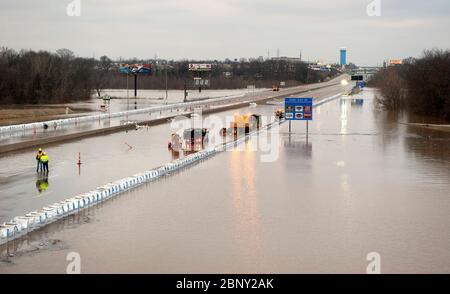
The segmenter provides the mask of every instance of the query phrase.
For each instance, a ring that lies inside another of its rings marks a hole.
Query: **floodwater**
[[[178,108],[164,111],[157,111],[149,109],[148,113],[132,114],[124,114],[120,117],[110,117],[100,120],[91,120],[86,122],[74,123],[63,125],[51,125],[46,129],[40,127],[36,129],[31,129],[0,133],[0,144],[5,145],[22,142],[33,141],[37,141],[45,138],[56,137],[71,134],[123,125],[132,122],[132,123],[172,117],[177,114],[185,113],[189,113],[188,109],[179,106]],[[129,109],[142,109],[153,105],[145,105],[145,103],[142,103],[138,106],[131,105]],[[231,104],[249,99],[244,97],[237,97],[228,102]],[[108,113],[117,112],[113,109],[119,110],[116,106],[116,108],[112,107]],[[209,105],[214,108],[214,101]],[[225,106],[221,104],[220,106]]]
[[[112,99],[110,107],[112,112],[126,111],[128,108],[132,109],[136,103],[139,108],[151,107],[159,104],[174,103],[179,103],[184,101],[184,90],[168,90],[166,99],[166,90],[138,90],[138,95],[136,100],[134,97],[134,89],[129,89],[128,93],[129,101],[127,101],[127,89],[105,89],[102,93],[102,95],[108,95],[117,99]],[[237,96],[256,93],[255,94],[268,91],[268,89],[262,88],[257,89],[239,89],[217,90],[203,90],[200,92],[196,89],[192,89],[188,90],[188,95],[187,100],[190,101],[212,98],[220,98]],[[102,100],[94,96],[88,105],[92,107],[94,105],[93,110],[98,110],[101,104],[103,104]]]
[[[36,173],[35,150],[30,150],[7,154],[2,157],[2,164],[0,168],[0,223],[7,221],[16,216],[25,214],[29,212],[68,198],[94,189],[101,185],[147,170],[154,168],[175,159],[167,148],[167,144],[170,139],[170,134],[182,128],[187,128],[194,121],[188,118],[176,122],[185,122],[180,125],[167,123],[137,130],[123,131],[111,134],[45,146],[44,151],[50,156],[50,171],[48,176]],[[237,110],[225,111],[216,114],[204,116],[205,120],[204,127],[210,128],[210,135],[218,134],[222,125],[214,122],[211,117],[219,118],[221,124],[225,125],[227,117],[231,118],[234,113],[245,114],[251,112],[260,114],[269,119],[279,106],[262,104],[255,107],[244,107]],[[340,85],[311,92],[320,99],[333,95],[342,91]],[[76,165],[80,156],[82,162],[81,166]]]
[[[36,162],[34,158],[36,151],[32,150],[21,152],[17,154],[9,154],[2,158],[3,165],[0,169],[0,222],[5,222],[17,215],[21,215],[45,206],[94,189],[99,186],[170,162],[177,158],[168,149],[167,145],[170,140],[170,134],[179,130],[180,126],[169,123],[163,124],[137,130],[123,131],[108,135],[86,138],[78,141],[66,142],[43,148],[50,158],[50,171],[48,175],[36,172]],[[256,108],[247,107],[240,109],[238,113],[247,113],[252,110],[268,116],[272,115],[272,106],[261,106]],[[194,124],[193,120],[186,118],[177,118],[177,122],[186,127]],[[225,111],[217,115],[222,118],[231,117],[235,111]],[[220,125],[216,125],[209,132],[219,134]],[[80,157],[82,165],[76,165]]]
[[[76,252],[81,255],[81,273],[366,273],[368,252],[378,252],[381,257],[381,273],[450,273],[450,138],[450,134],[399,124],[399,118],[374,108],[372,90],[367,89],[357,97],[363,100],[341,99],[333,100],[315,109],[313,122],[309,123],[309,136],[305,136],[305,122],[293,122],[291,135],[287,123],[282,125],[279,135],[263,133],[235,150],[222,153],[182,171],[143,186],[30,234],[26,240],[19,240],[2,247],[0,273],[66,273],[68,252]],[[256,148],[269,137],[273,140],[269,151]]]

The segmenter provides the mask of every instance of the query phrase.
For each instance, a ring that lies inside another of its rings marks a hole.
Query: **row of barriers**
[[[24,131],[25,130],[36,130],[44,128],[44,125],[51,126],[55,125],[60,126],[73,125],[86,122],[102,120],[118,117],[122,117],[132,115],[157,112],[178,109],[185,109],[199,107],[208,107],[214,104],[214,105],[235,102],[245,97],[245,95],[238,95],[219,98],[212,98],[199,101],[187,102],[183,102],[152,107],[140,109],[110,113],[106,113],[68,118],[22,124],[3,126],[0,127],[0,133]]]

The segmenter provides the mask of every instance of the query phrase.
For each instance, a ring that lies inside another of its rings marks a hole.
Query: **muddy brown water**
[[[398,118],[373,108],[373,91],[368,89],[359,95],[363,103],[345,99],[334,100],[316,109],[307,141],[304,122],[294,122],[290,136],[284,123],[279,136],[273,135],[276,160],[267,162],[262,161],[263,150],[252,151],[259,142],[251,140],[238,150],[228,151],[167,177],[145,185],[109,201],[32,233],[25,239],[11,243],[1,251],[0,273],[66,273],[68,252],[78,252],[81,257],[81,272],[86,273],[365,273],[368,262],[365,258],[370,251],[381,255],[381,271],[385,273],[450,273],[450,134],[398,124]],[[260,133],[259,140],[265,140],[268,135]]]

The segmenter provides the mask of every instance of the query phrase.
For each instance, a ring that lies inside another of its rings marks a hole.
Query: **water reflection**
[[[81,224],[89,222],[93,214],[101,209],[101,203],[98,207],[90,207],[76,214],[68,216],[58,221],[52,223],[42,228],[40,228],[25,235],[18,239],[12,240],[5,244],[0,245],[0,269],[10,263],[16,258],[22,256],[30,256],[39,253],[44,253],[45,251],[63,249],[61,246],[61,240],[51,238],[58,232],[68,229],[77,227]]]
[[[349,109],[351,105],[351,100],[347,99],[341,99],[340,104],[340,112],[341,110],[340,116],[340,120],[341,126],[340,133],[342,134],[346,134],[347,132],[348,117]]]
[[[288,152],[285,152],[287,156],[295,155],[296,156],[301,155],[305,157],[311,157],[312,155],[312,142],[308,141],[306,137],[304,138],[300,138],[297,136],[290,134],[289,134],[284,137],[283,144],[284,148]]]
[[[239,239],[239,246],[248,249],[247,255],[255,258],[259,255],[260,239],[260,229],[258,209],[257,198],[255,183],[255,162],[257,153],[252,151],[252,141],[247,141],[245,145],[245,150],[235,150],[231,151],[230,162],[231,193],[232,199],[234,220],[237,236],[242,236],[243,239]],[[250,242],[251,246],[247,246]]]
[[[398,143],[400,139],[400,134],[404,131],[404,127],[398,123],[404,119],[404,114],[401,112],[391,112],[385,111],[378,109],[374,109],[373,114],[376,127],[381,134],[380,138],[381,142],[381,146],[385,149],[389,145]]]
[[[450,171],[450,133],[442,131],[438,131],[414,126],[406,126],[406,134],[404,137],[404,143],[408,151],[414,153],[423,160],[433,160],[435,164],[437,161],[445,165]]]
[[[49,185],[48,176],[49,175],[43,175],[39,177],[36,182],[36,187],[39,193],[42,193],[48,190]]]
[[[352,99],[351,101],[351,105],[354,106],[362,107],[364,103],[364,99],[356,98],[358,99]]]
[[[417,121],[419,116],[402,111],[390,111],[374,110],[374,115],[376,124],[382,133],[381,139],[381,143],[384,148],[397,146],[397,148],[403,146],[408,152],[416,154],[418,159],[425,160],[431,159],[440,161],[448,164],[450,157],[450,132],[434,130],[418,126],[408,125],[407,123],[412,120]],[[425,123],[430,123],[423,116]]]

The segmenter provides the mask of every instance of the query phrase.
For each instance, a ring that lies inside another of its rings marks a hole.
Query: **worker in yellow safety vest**
[[[41,163],[42,161],[43,171],[47,173],[49,172],[48,166],[49,158],[48,156],[44,151],[41,157],[40,158]]]
[[[37,154],[36,153],[37,167],[36,172],[37,172],[41,171],[42,173],[43,166],[41,160],[40,160],[43,153],[42,149],[40,148],[39,147]]]

